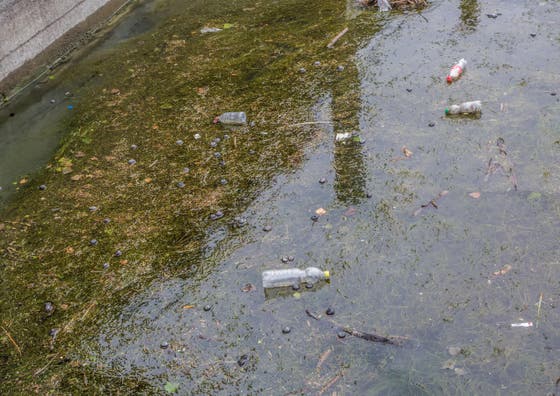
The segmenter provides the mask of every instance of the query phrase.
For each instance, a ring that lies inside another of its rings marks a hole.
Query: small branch
[[[19,355],[21,356],[22,354],[21,350],[18,344],[17,343],[8,331],[3,327],[2,326],[2,330],[3,330],[10,341],[14,346],[16,349]]]
[[[327,46],[329,49],[333,48],[337,41],[349,31],[348,27],[346,27],[331,40]]]
[[[319,396],[323,394],[324,393],[341,378],[342,378],[344,374],[343,371],[341,371],[330,380],[319,390],[318,394]]]
[[[292,124],[288,125],[288,127],[302,126],[306,125],[325,124],[332,124],[332,121],[315,121],[311,122],[304,122]]]

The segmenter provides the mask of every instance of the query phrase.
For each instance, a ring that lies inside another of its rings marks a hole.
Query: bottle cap
[[[450,110],[448,109],[450,108],[445,108],[445,114],[448,115]]]
[[[448,83],[452,83],[452,78],[449,74],[446,79]]]
[[[330,273],[331,272],[327,271],[322,272],[324,273],[325,279],[329,279],[330,277]]]

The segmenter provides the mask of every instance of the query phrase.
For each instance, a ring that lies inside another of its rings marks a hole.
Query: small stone
[[[116,250],[114,254],[115,257],[121,257],[122,255],[122,251],[120,250]]]
[[[197,140],[201,138],[201,135],[197,133],[194,135],[194,139]]]
[[[190,169],[188,167],[184,167],[186,168],[183,168],[183,173],[185,173],[186,174],[190,172]]]
[[[210,144],[210,146],[214,148],[217,147],[217,143],[214,141],[213,140]]]
[[[310,218],[311,220],[315,222],[318,221],[319,217],[320,216],[314,215],[313,214]]]
[[[410,93],[411,91],[412,93],[412,89],[410,88],[406,88],[406,91]]]
[[[288,260],[287,256],[283,256],[282,255],[281,260],[283,263],[287,263],[288,261]]]
[[[551,96],[555,96],[558,94],[555,92],[551,92],[550,94]]]
[[[302,67],[302,68],[299,69],[299,73],[303,74],[306,73],[306,69]]]
[[[108,269],[110,266],[110,264],[106,262],[103,264],[103,268],[106,269]]]
[[[177,185],[178,188],[183,188],[185,187],[185,183],[181,181],[182,182],[178,182]]]
[[[287,326],[283,328],[282,331],[283,334],[289,334],[291,332],[291,328]]]
[[[238,218],[235,219],[235,223],[237,227],[243,227],[247,225],[247,219],[238,217]]]
[[[255,127],[256,125],[255,121],[251,121],[249,124],[250,127]]]
[[[368,192],[367,194],[366,192],[366,198],[370,199],[371,198],[374,196],[372,194]]]
[[[454,368],[454,371],[456,375],[461,376],[467,375],[466,374],[466,370],[462,368]]]
[[[226,163],[223,159],[222,161],[220,161],[219,165],[223,167],[227,164]]]
[[[249,154],[252,155],[256,154],[255,153],[255,150],[251,150],[253,149],[249,150]]]
[[[263,231],[268,232],[270,232],[272,230],[272,226],[268,225],[266,225],[263,227]]]
[[[228,183],[226,179],[221,179],[220,182],[220,184],[225,185]]]
[[[211,310],[212,308],[212,306],[210,305],[205,305],[203,308],[203,310],[207,312]]]
[[[230,138],[230,136],[226,134],[223,136],[224,141],[225,140],[226,140]]]
[[[293,262],[295,259],[295,257],[293,256],[288,256],[287,258],[289,262]]]
[[[44,306],[44,309],[46,313],[51,314],[54,310],[55,308],[53,303],[51,302],[46,302]]]
[[[217,137],[213,140],[217,143],[220,143],[221,139],[218,137]]]
[[[312,289],[314,287],[313,283],[309,283],[309,282],[305,284],[305,287],[308,289]]]
[[[91,241],[90,239],[90,245],[95,246],[99,243],[98,242],[96,239],[92,239]]]
[[[321,178],[320,180],[319,178],[319,183],[321,184],[325,184],[327,180],[325,179],[327,178]]]
[[[55,99],[51,99],[50,102],[52,104],[56,103],[56,100]]]
[[[319,61],[315,61],[314,64],[314,66],[318,67],[321,66],[321,62]]]
[[[38,189],[42,191],[46,190],[47,188],[47,186],[43,184],[39,186]]]
[[[103,221],[104,224],[109,224],[111,221],[111,219],[109,218],[105,218]]]
[[[436,123],[432,121],[432,123],[431,121],[428,125],[429,127],[433,127],[437,124]]]
[[[176,144],[180,146],[183,145],[184,141],[183,143],[183,140],[178,140],[177,139]]]
[[[537,34],[535,33],[530,33],[530,36],[533,38],[537,36]]]
[[[88,209],[92,212],[98,211],[96,210],[99,209],[95,206],[90,206]]]
[[[165,349],[167,349],[169,346],[168,342],[165,341],[160,344],[160,348]]]
[[[337,71],[341,72],[344,71],[345,67],[343,65],[339,65],[338,67],[337,65]]]
[[[68,97],[72,95],[73,94],[69,91],[67,91],[66,93],[65,91],[65,96]]]
[[[340,330],[337,334],[338,338],[342,339],[346,337],[347,334],[345,333],[347,332],[341,331]]]
[[[330,316],[331,316],[335,314],[335,310],[331,307],[329,307],[328,309],[327,307],[326,314]]]
[[[296,291],[300,290],[301,287],[299,283],[294,283],[292,286],[292,290]]]
[[[210,220],[216,220],[217,218],[218,217],[214,214],[210,214]]]
[[[221,154],[220,152],[216,152],[215,154],[214,152],[214,157],[219,159],[220,157],[221,159]]]
[[[249,360],[249,356],[245,354],[246,355],[242,355],[237,361],[237,364],[241,367],[245,366],[246,364]]]
[[[49,335],[54,338],[56,338],[56,337],[60,330],[59,328],[53,328],[49,331]]]
[[[496,19],[498,16],[498,14],[496,13],[492,13],[494,14],[487,14],[487,17],[492,19]]]
[[[129,165],[132,165],[136,164],[136,160],[134,159],[129,159],[128,162]]]
[[[222,211],[218,210],[215,214],[216,218],[218,218],[218,219],[223,217],[224,215],[224,213]]]
[[[137,150],[138,146],[136,144],[132,144],[130,147],[131,150]]]

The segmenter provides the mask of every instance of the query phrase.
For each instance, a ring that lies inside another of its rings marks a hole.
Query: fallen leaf
[[[481,195],[480,192],[472,192],[468,194],[471,198],[478,199],[479,199]]]
[[[110,90],[111,94],[116,95],[120,94],[120,90],[116,88],[114,88]]]
[[[455,365],[455,361],[453,360],[448,360],[442,364],[441,369],[453,369]]]
[[[251,292],[256,290],[256,289],[255,285],[251,284],[252,283],[248,283],[240,289],[242,290],[240,291],[245,292]]]
[[[77,175],[73,175],[70,179],[73,181],[78,181],[82,179],[83,177],[83,175],[79,174],[75,174]]]
[[[145,183],[151,183],[152,181],[152,179],[148,177],[144,179]]]
[[[190,305],[186,304],[188,305],[184,305],[182,308],[186,310],[189,309],[191,309],[195,307],[194,305]]]
[[[20,180],[19,183],[21,185],[25,184],[29,181],[28,180],[27,178],[24,178]]]
[[[74,248],[71,246],[69,246],[65,248],[65,253],[70,254],[74,254]]]
[[[317,215],[321,216],[326,214],[327,212],[326,210],[322,208],[318,208],[315,212]]]
[[[497,271],[492,274],[496,276],[503,275],[504,275],[508,273],[512,268],[513,267],[509,264],[506,264],[503,268],[498,271]]]
[[[160,127],[156,124],[154,124],[152,127],[152,129],[156,130]]]
[[[414,153],[405,146],[403,146],[402,149],[402,151],[405,156],[405,157],[410,158],[413,154]]]
[[[120,264],[123,265],[124,265],[128,264],[128,260],[126,259],[122,259],[124,260],[120,260]]]
[[[208,87],[200,87],[196,88],[196,90],[199,95],[205,95],[207,93],[208,89]]]
[[[81,158],[85,156],[85,153],[81,151],[78,151],[74,154],[76,158]]]
[[[234,25],[230,23],[226,23],[223,25],[223,29],[229,29],[233,27]]]
[[[63,310],[67,310],[69,307],[69,305],[65,303],[64,303],[60,305],[60,308]]]

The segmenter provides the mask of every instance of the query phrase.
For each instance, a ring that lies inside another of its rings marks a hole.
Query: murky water
[[[231,227],[227,218],[208,229],[206,256],[184,276],[156,280],[134,296],[115,316],[100,318],[100,332],[83,344],[79,357],[99,370],[142,380],[159,390],[169,383],[177,384],[179,394],[402,394],[544,394],[554,391],[560,372],[558,253],[560,209],[558,154],[560,150],[560,83],[556,69],[560,39],[558,2],[439,0],[421,13],[388,15],[382,30],[362,44],[355,58],[361,107],[337,119],[334,115],[348,93],[336,88],[317,93],[318,100],[310,110],[316,121],[317,137],[305,149],[305,159],[297,172],[278,175],[241,216],[248,221],[244,227]],[[259,280],[263,269],[317,266],[331,271],[331,283],[265,296]],[[337,337],[343,325],[367,332],[407,337],[402,346],[376,344],[353,336]],[[484,101],[481,118],[444,118],[443,109],[450,104],[475,99]],[[451,86],[443,81],[450,66],[462,56],[470,62],[463,77]],[[355,139],[335,143],[336,133],[353,133]],[[327,211],[315,222],[310,219],[319,207]],[[319,321],[309,317],[306,310],[323,316]],[[333,317],[324,315],[329,306],[336,311]],[[533,327],[510,327],[529,321]],[[283,263],[282,257],[294,256],[293,262]]]

